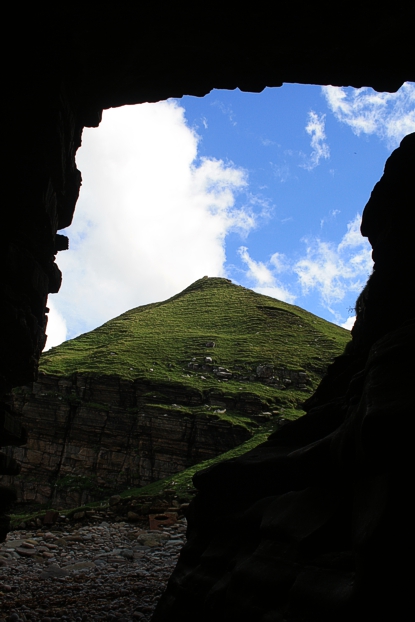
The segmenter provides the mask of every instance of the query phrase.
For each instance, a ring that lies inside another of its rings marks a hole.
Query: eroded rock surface
[[[203,402],[202,394],[184,387],[163,387],[166,397],[176,405],[176,409],[152,407],[147,393],[157,392],[154,402],[160,402],[158,387],[150,387],[139,381],[132,382],[115,377],[94,377],[78,374],[70,378],[42,374],[33,386],[23,387],[14,397],[14,408],[22,414],[21,421],[30,432],[27,444],[20,448],[9,448],[4,451],[22,466],[19,476],[2,477],[2,484],[14,484],[20,502],[53,503],[55,507],[75,507],[130,487],[142,486],[166,477],[227,451],[247,440],[252,435],[246,428],[223,421],[216,415],[197,416],[188,415],[183,407]]]

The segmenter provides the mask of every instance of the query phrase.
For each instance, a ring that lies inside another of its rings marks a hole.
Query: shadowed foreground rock
[[[6,120],[3,129],[6,158],[7,197],[1,231],[1,288],[0,446],[23,445],[25,436],[5,397],[12,387],[34,381],[45,338],[48,294],[59,290],[62,275],[54,262],[56,253],[67,248],[68,239],[56,232],[70,226],[81,181],[74,158],[85,126],[98,126],[104,108],[191,94],[201,96],[215,88],[238,88],[255,92],[287,82],[363,86],[395,92],[405,80],[414,80],[413,49],[413,5],[397,1],[392,5],[363,1],[349,3],[339,19],[338,6],[325,3],[280,3],[272,15],[268,4],[257,3],[245,12],[224,4],[203,14],[178,4],[125,3],[30,5],[9,5],[7,16],[16,50],[5,56]],[[185,621],[197,607],[198,619],[231,619],[231,610],[239,607],[236,572],[259,543],[249,526],[242,546],[225,540],[231,561],[227,563],[223,544],[215,544],[215,524],[222,529],[235,512],[245,512],[248,524],[262,524],[264,498],[309,489],[326,509],[346,502],[345,525],[350,530],[355,560],[352,570],[357,577],[349,599],[347,583],[335,580],[342,567],[334,570],[302,552],[290,562],[289,543],[297,541],[278,526],[282,544],[275,538],[273,559],[295,569],[295,576],[262,571],[258,563],[245,573],[247,587],[259,576],[258,592],[241,614],[240,619],[312,619],[315,611],[327,611],[323,603],[344,602],[343,615],[356,599],[373,613],[390,604],[396,620],[398,606],[409,601],[401,575],[411,527],[405,507],[409,486],[406,424],[405,395],[409,390],[390,359],[390,364],[373,350],[367,367],[368,353],[377,340],[402,329],[397,345],[385,346],[386,356],[401,356],[410,339],[408,317],[413,317],[412,192],[414,154],[407,146],[389,160],[389,173],[405,171],[403,151],[407,150],[407,195],[400,182],[380,184],[365,214],[363,230],[374,246],[377,269],[358,305],[359,321],[354,330],[354,346],[334,368],[310,405],[309,417],[323,419],[315,447],[288,459],[298,488],[291,486],[276,463],[278,449],[272,450],[272,463],[280,478],[271,481],[272,469],[249,457],[224,469],[235,469],[237,476],[228,474],[231,486],[215,500],[213,488],[219,472],[199,477],[200,496],[192,511],[189,546],[157,615],[160,620],[176,607]],[[9,522],[6,514],[12,495],[8,489],[0,489],[0,540],[4,540]],[[376,409],[369,401],[391,382],[387,374],[392,374],[391,403],[376,400]],[[19,466],[2,453],[0,474],[15,475]],[[348,550],[350,543],[321,545],[322,554]],[[305,446],[310,440],[296,436],[300,425],[291,426],[293,448]],[[328,532],[341,512],[336,509],[316,533]],[[254,462],[246,483],[240,479],[239,465]],[[309,482],[319,470],[332,481]],[[364,371],[349,387],[350,407],[345,394],[353,374]],[[338,439],[322,439],[338,427]],[[329,568],[330,580],[317,582]],[[310,469],[306,463],[314,450],[315,456]],[[314,593],[316,606],[306,604]],[[340,619],[340,614],[327,613],[326,617]],[[320,426],[313,424],[313,441]],[[378,452],[383,443],[388,447],[384,454]],[[305,573],[314,571],[314,583]],[[267,479],[273,488],[265,493]]]
[[[153,618],[153,622],[166,622],[171,619],[210,621],[326,621],[373,620],[389,615],[398,620],[409,604],[406,558],[410,528],[411,455],[409,451],[409,423],[414,414],[411,362],[415,345],[414,288],[400,268],[414,266],[411,226],[402,216],[409,205],[414,206],[415,134],[410,135],[389,158],[382,179],[376,186],[364,212],[362,230],[373,246],[375,269],[357,303],[357,317],[352,341],[332,366],[313,397],[306,402],[307,415],[281,429],[250,453],[197,474],[193,480],[199,492],[189,510],[188,542]]]

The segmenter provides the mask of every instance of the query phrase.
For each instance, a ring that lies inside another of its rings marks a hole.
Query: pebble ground
[[[29,621],[58,622],[118,621],[125,622],[148,622],[177,562],[178,556],[185,540],[186,523],[183,519],[173,525],[158,531],[139,529],[131,524],[123,522],[113,523],[103,522],[97,525],[73,528],[65,526],[58,531],[51,530],[17,531],[9,533],[6,541],[0,545],[0,622],[25,622]]]

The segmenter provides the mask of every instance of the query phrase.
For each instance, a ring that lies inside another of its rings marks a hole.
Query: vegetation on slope
[[[216,391],[224,396],[251,399],[259,398],[266,409],[280,404],[289,409],[297,409],[306,396],[295,388],[279,389],[267,382],[258,381],[256,370],[258,365],[272,365],[276,368],[308,372],[309,391],[315,389],[330,362],[341,353],[350,337],[349,332],[300,308],[257,293],[232,283],[228,279],[204,277],[168,300],[135,308],[108,322],[99,328],[53,348],[42,355],[40,371],[66,376],[76,373],[117,376],[130,380],[138,379],[162,387],[177,385],[205,393]],[[212,372],[220,367],[230,372],[233,377],[223,378]],[[205,366],[206,357],[211,357],[212,363]],[[167,401],[162,399],[163,409]]]
[[[166,489],[174,489],[179,496],[193,495],[191,478],[196,471],[221,460],[242,454],[266,439],[278,424],[278,420],[295,418],[302,414],[301,404],[316,387],[333,358],[341,354],[350,338],[349,332],[304,310],[233,284],[228,279],[204,277],[168,300],[135,308],[108,322],[99,328],[50,350],[42,355],[40,369],[43,373],[64,376],[80,373],[95,376],[113,376],[138,383],[142,397],[141,407],[126,409],[126,416],[132,416],[141,409],[148,414],[168,413],[172,416],[215,417],[248,429],[252,435],[248,441],[222,455],[139,489],[127,489],[123,496],[144,497],[158,495]],[[257,367],[273,366],[275,376],[291,372],[307,372],[307,387],[301,389],[295,383],[282,386],[271,379],[258,377]],[[85,403],[89,408],[108,409],[110,405]],[[179,394],[187,396],[185,401],[171,399]],[[225,376],[217,375],[218,368],[225,370]]]
[[[271,432],[274,430],[274,426],[268,423],[255,433],[251,439],[227,452],[221,455],[193,466],[169,477],[139,488],[129,488],[120,494],[121,498],[125,498],[138,499],[144,501],[156,498],[163,498],[167,491],[173,491],[177,495],[181,502],[190,502],[194,496],[195,490],[192,481],[193,476],[196,472],[214,465],[224,460],[235,458],[253,449],[261,443],[266,441]],[[16,530],[21,523],[32,521],[39,517],[43,518],[46,507],[40,506],[37,511],[28,511],[21,513],[11,515],[11,528]],[[105,508],[109,506],[108,499],[104,501],[92,502],[79,507],[59,510],[60,515],[72,517],[77,512],[94,508]]]

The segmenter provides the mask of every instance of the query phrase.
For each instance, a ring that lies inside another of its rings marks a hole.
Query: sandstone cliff
[[[203,396],[196,391],[187,391],[185,387],[169,387],[168,393],[172,404],[160,405],[160,386],[154,387],[137,382],[125,381],[117,377],[94,377],[77,374],[69,378],[40,374],[38,381],[29,387],[22,387],[14,397],[14,408],[21,413],[25,426],[30,432],[29,441],[24,447],[8,450],[22,465],[21,473],[16,477],[10,477],[6,483],[14,483],[20,501],[43,503],[51,502],[56,506],[72,507],[101,498],[129,487],[138,487],[166,477],[197,463],[220,454],[241,443],[251,436],[251,432],[243,425],[233,425],[207,410],[203,413]],[[202,407],[200,414],[195,416],[185,411],[189,405]]]

